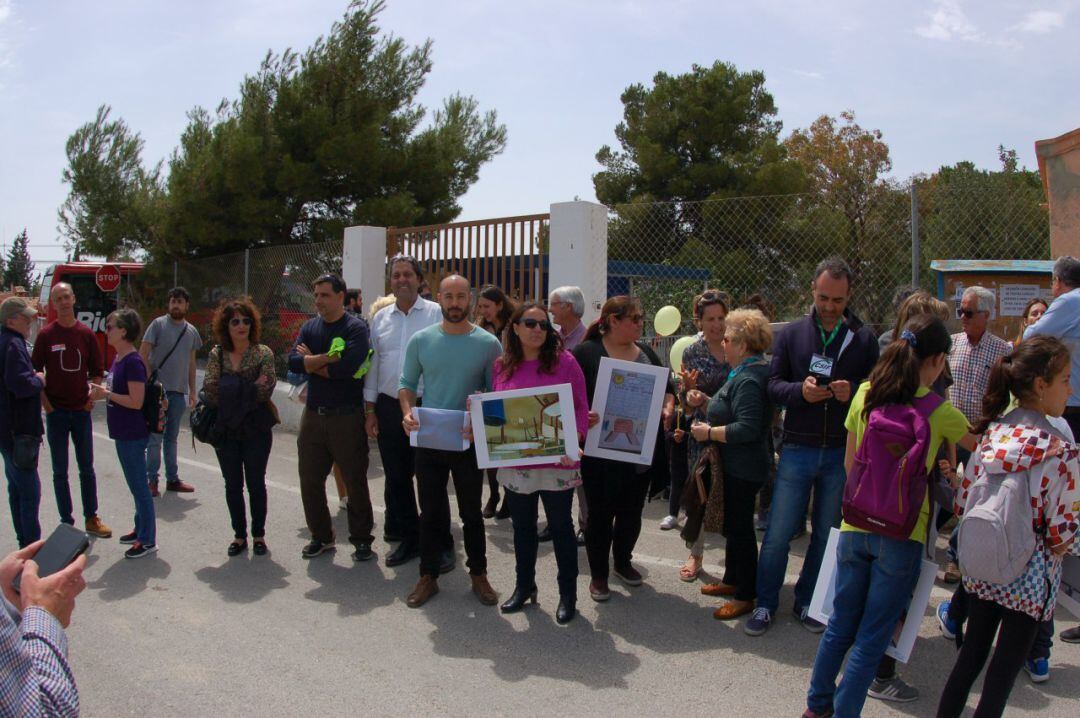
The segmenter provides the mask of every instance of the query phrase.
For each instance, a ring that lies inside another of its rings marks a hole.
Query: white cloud
[[[815,79],[823,79],[823,75],[821,72],[797,69],[793,69],[792,72],[797,75],[808,78]]]
[[[981,41],[982,35],[967,16],[958,0],[936,0],[936,8],[929,13],[928,23],[915,29],[915,33],[925,38],[946,41],[956,39],[966,41]]]
[[[1045,34],[1064,27],[1064,12],[1045,10],[1035,10],[1027,14],[1020,23],[1011,28],[1023,32],[1035,34]]]

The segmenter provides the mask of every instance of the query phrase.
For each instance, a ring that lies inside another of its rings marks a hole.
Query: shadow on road
[[[125,559],[122,552],[117,551],[114,563],[110,566],[95,580],[88,582],[87,587],[98,592],[99,597],[105,601],[115,601],[125,599],[143,592],[151,579],[166,579],[171,571],[171,566],[156,554],[143,558],[132,560]],[[110,559],[103,557],[102,561]]]
[[[527,606],[523,612],[506,618],[496,607],[483,606],[473,600],[474,609],[462,617],[462,602],[457,596],[437,597],[421,609],[436,627],[430,635],[435,653],[443,657],[469,660],[482,659],[490,662],[492,671],[503,681],[519,682],[534,676],[552,678],[595,688],[627,688],[626,677],[640,666],[640,659],[632,654],[619,651],[612,636],[596,627],[580,614],[567,626],[556,625],[553,615],[558,601],[552,586],[549,593],[542,595],[540,604]],[[444,593],[469,591],[466,585],[444,579],[439,582]]]
[[[320,585],[304,594],[305,599],[338,605],[338,616],[363,615],[377,608],[390,605],[400,596],[404,596],[408,590],[408,581],[390,580],[380,571],[381,557],[377,555],[369,561],[357,563],[347,559],[353,548],[348,544],[339,542],[337,552],[346,552],[346,558],[352,565],[345,566],[333,563],[329,555],[318,556],[308,562],[307,571],[309,578]]]
[[[235,557],[216,567],[207,566],[195,572],[195,576],[215,591],[226,601],[237,603],[253,603],[267,596],[271,591],[288,587],[289,571],[273,560],[272,553],[268,556],[258,557],[250,555]]]
[[[160,497],[154,503],[156,519],[171,523],[182,521],[189,512],[201,506],[201,502],[193,496],[187,495],[183,497],[163,490]]]

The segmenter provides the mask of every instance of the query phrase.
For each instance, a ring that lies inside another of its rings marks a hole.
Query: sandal
[[[697,557],[690,555],[685,563],[680,569],[679,573],[681,581],[688,582],[693,582],[698,578],[701,572],[702,568],[703,557]],[[696,563],[696,567],[692,565]]]
[[[754,611],[754,601],[739,601],[733,600],[714,610],[713,617],[718,620],[729,620],[734,619]]]

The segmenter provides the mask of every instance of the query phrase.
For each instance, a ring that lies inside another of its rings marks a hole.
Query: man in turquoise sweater
[[[502,354],[502,345],[496,337],[467,320],[471,313],[472,296],[469,281],[456,273],[441,280],[438,298],[443,318],[441,323],[426,328],[413,335],[406,347],[399,390],[404,430],[410,434],[420,428],[414,412],[418,387],[422,377],[424,386],[424,408],[465,411],[468,398],[474,392],[491,390],[493,362]],[[407,598],[407,606],[419,608],[438,592],[437,580],[445,538],[450,528],[450,509],[446,480],[452,477],[463,527],[464,542],[473,591],[484,605],[495,605],[498,597],[487,579],[486,543],[481,508],[483,474],[477,465],[474,449],[451,451],[417,447],[415,463],[420,511],[420,580]]]

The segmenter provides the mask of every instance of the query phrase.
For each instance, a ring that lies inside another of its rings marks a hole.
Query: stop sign
[[[119,288],[121,280],[120,270],[116,265],[106,264],[99,268],[95,274],[95,279],[97,287],[102,291],[108,293],[114,292]]]

